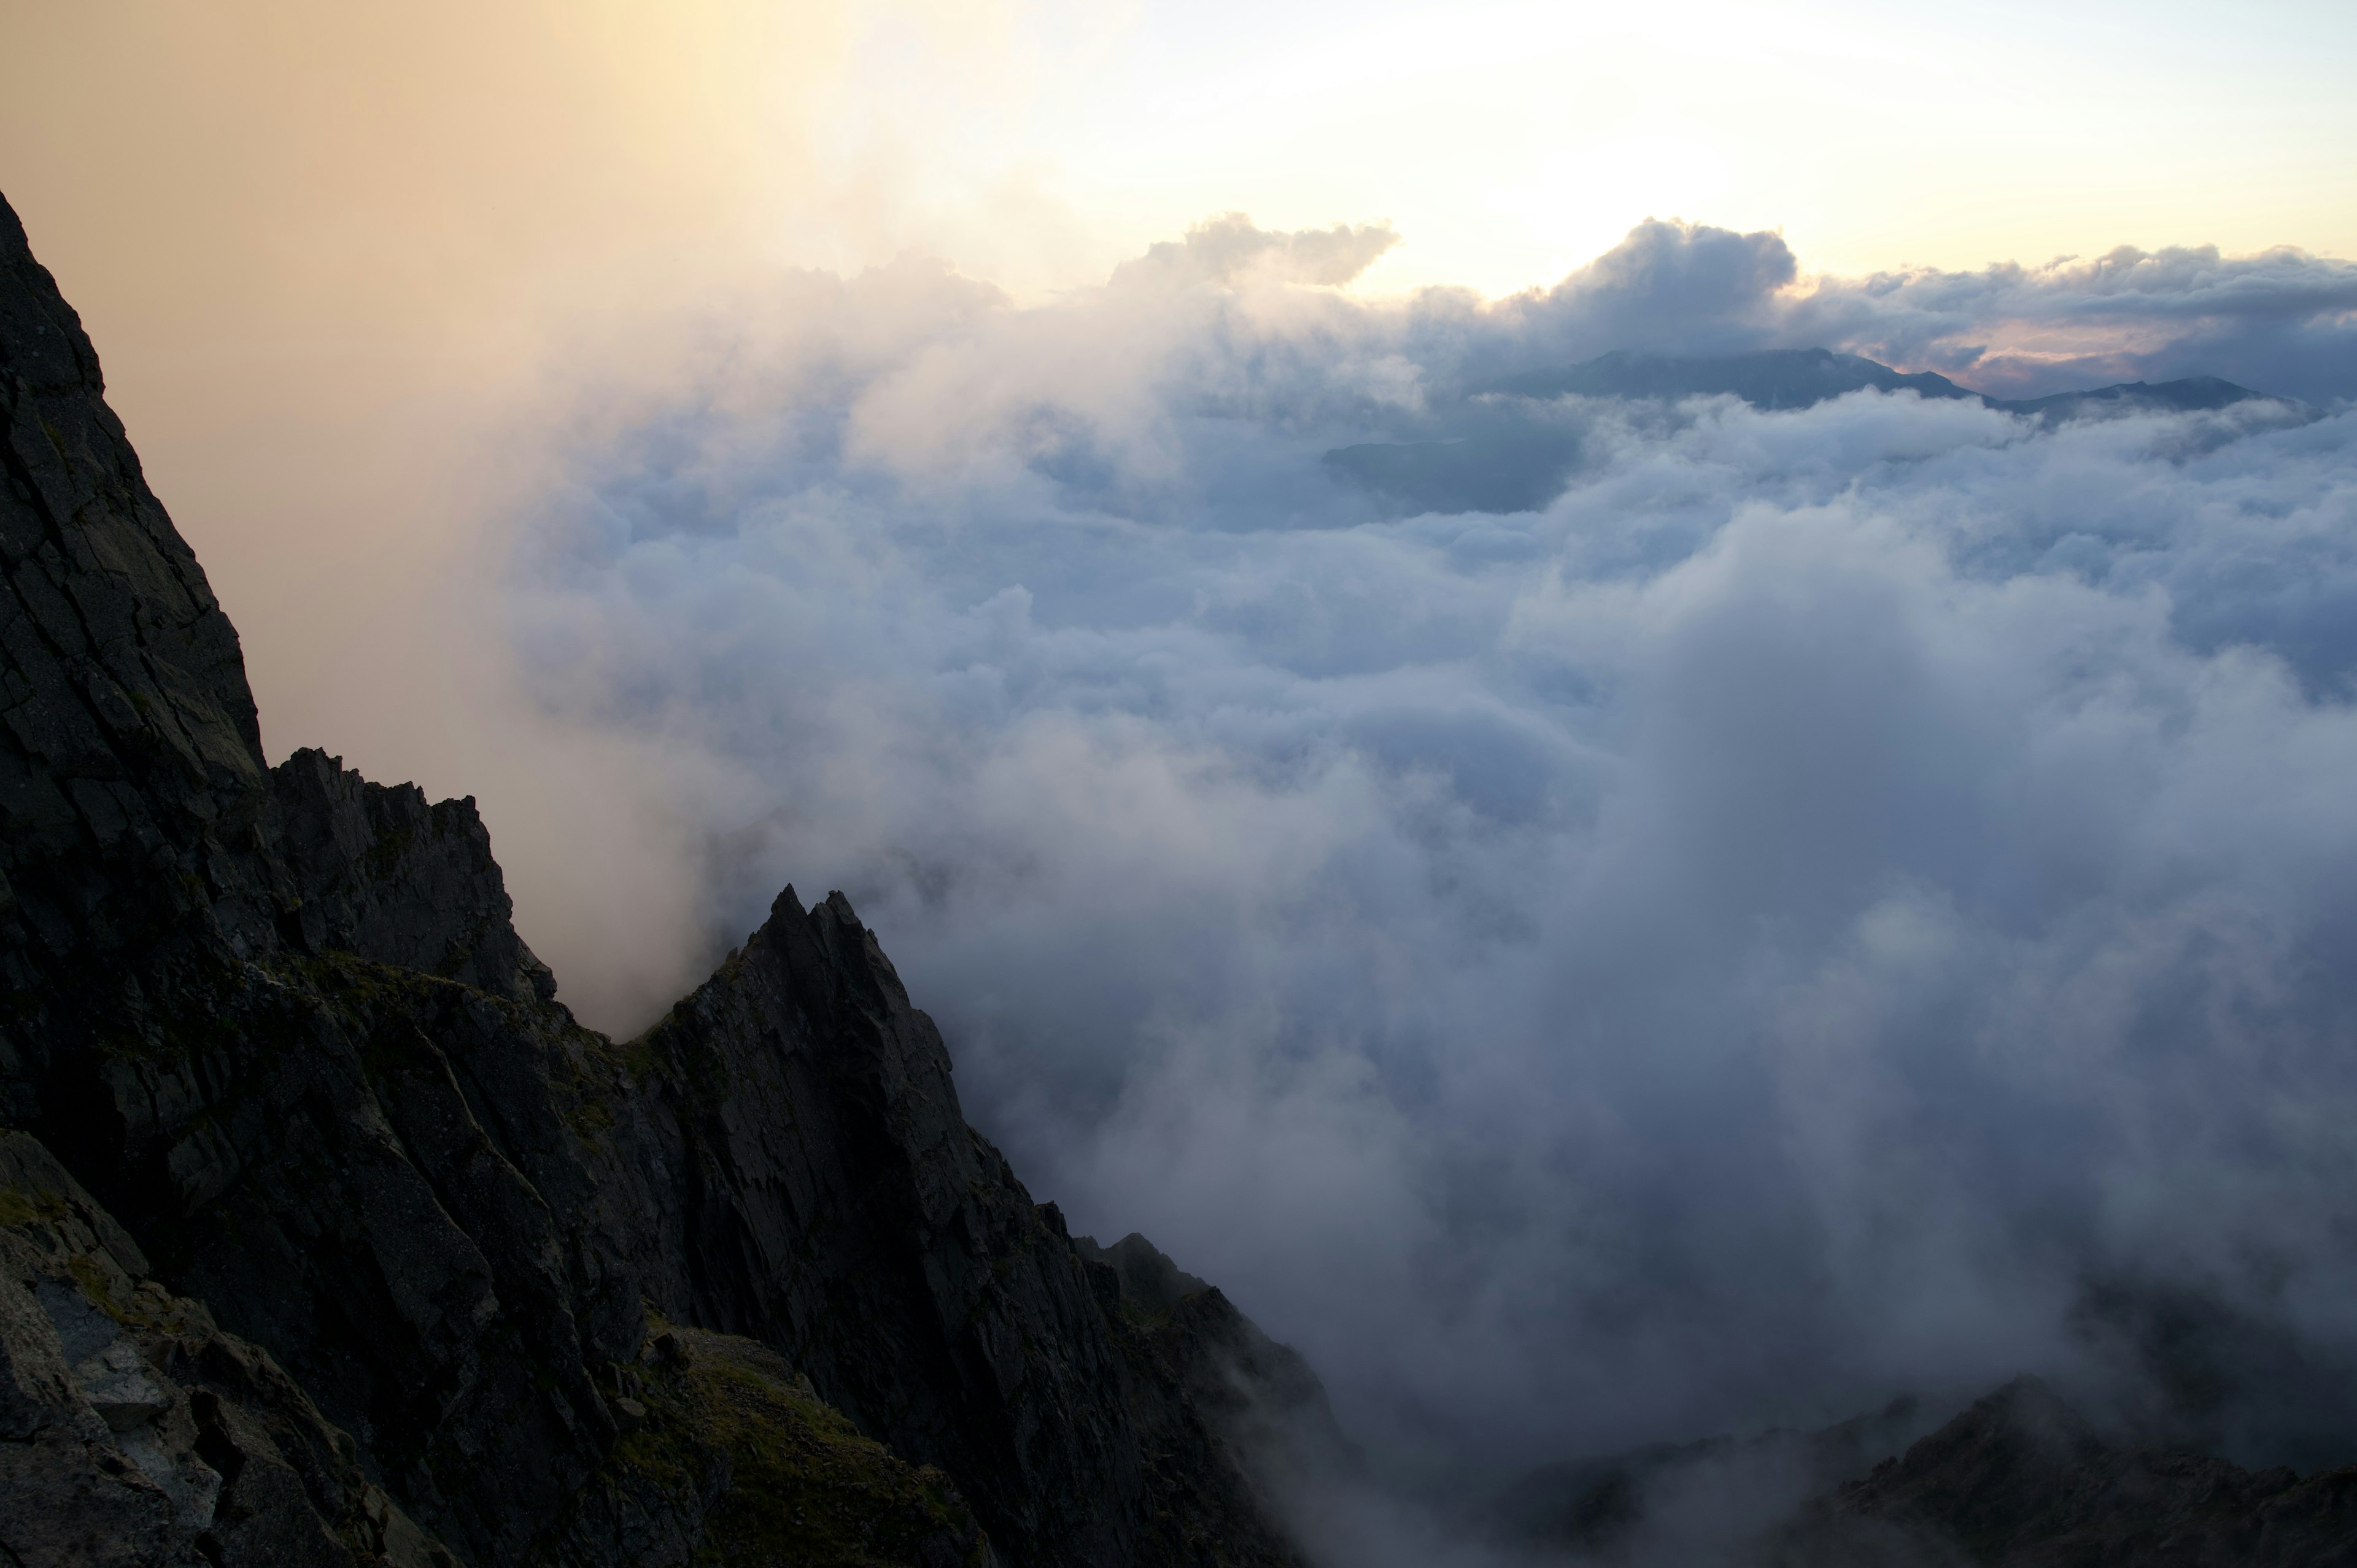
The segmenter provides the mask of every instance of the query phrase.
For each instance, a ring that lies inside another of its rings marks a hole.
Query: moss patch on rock
[[[608,1466],[613,1482],[632,1491],[705,1498],[694,1562],[718,1568],[776,1563],[826,1568],[985,1568],[995,1561],[985,1538],[949,1478],[935,1467],[913,1466],[860,1433],[846,1417],[824,1403],[781,1358],[750,1339],[671,1326],[655,1319],[650,1328],[663,1349],[638,1367],[620,1369],[619,1383],[647,1414],[619,1440]]]

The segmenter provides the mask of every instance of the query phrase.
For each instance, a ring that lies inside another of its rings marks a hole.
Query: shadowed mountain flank
[[[314,749],[269,768],[235,631],[142,475],[78,320],[0,204],[0,1556],[16,1563],[564,1563],[1288,1564],[1297,1561],[1243,1463],[1255,1412],[1325,1408],[1308,1370],[1218,1301],[1144,1331],[1125,1314],[1114,1270],[1092,1261],[963,1118],[942,1040],[839,893],[806,910],[789,890],[739,952],[646,1036],[620,1044],[578,1025],[522,940],[475,804],[370,783]]]

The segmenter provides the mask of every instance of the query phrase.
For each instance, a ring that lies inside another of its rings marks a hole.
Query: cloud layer
[[[521,527],[508,596],[511,642],[544,714],[640,746],[710,843],[712,931],[741,934],[781,882],[846,888],[949,1036],[970,1113],[1082,1230],[1142,1230],[1312,1358],[1356,1428],[1394,1458],[1501,1465],[1746,1423],[1846,1416],[1910,1387],[1966,1391],[2030,1366],[2158,1402],[2198,1352],[2233,1396],[2177,1402],[2243,1451],[2291,1454],[2349,1438],[2324,1392],[2357,1352],[2347,1314],[2357,1208],[2357,267],[2287,252],[2234,261],[2191,250],[1980,274],[1805,281],[1780,238],[1654,223],[1555,289],[1491,304],[1448,291],[1369,304],[1332,292],[1392,242],[1382,228],[1272,236],[1227,218],[1122,268],[1104,287],[1032,309],[925,265],[794,281],[760,317],[714,329],[682,392],[591,388],[566,484]],[[2011,392],[2206,371],[2311,401],[2043,425],[1972,403],[1864,392],[1803,410],[1500,397],[1481,388],[1616,348],[1717,352],[1820,343]],[[1411,513],[1320,459],[1340,446],[1483,441],[1554,464],[1510,510]],[[2258,1345],[2296,1348],[2305,1381],[2246,1365]],[[2155,1373],[2151,1347],[2198,1317],[2200,1344]],[[568,992],[617,1016],[633,1004],[559,966]]]

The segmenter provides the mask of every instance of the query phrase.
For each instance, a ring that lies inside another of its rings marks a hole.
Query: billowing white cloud
[[[514,557],[512,644],[544,708],[674,757],[714,843],[714,931],[741,933],[782,882],[847,889],[950,1038],[970,1112],[1083,1230],[1146,1233],[1313,1358],[1348,1419],[1386,1450],[1509,1462],[1754,1421],[1845,1416],[1909,1387],[1964,1391],[2033,1366],[2093,1382],[2133,1366],[2157,1312],[2209,1312],[2200,1353],[2244,1368],[2252,1324],[2309,1359],[2305,1384],[2246,1378],[2211,1431],[2256,1455],[2345,1436],[2357,1185],[2357,413],[2268,403],[2043,424],[1970,402],[1865,392],[1795,411],[1479,395],[1489,380],[1608,349],[1953,344],[2019,320],[2075,336],[2077,364],[2298,367],[2313,399],[2346,397],[2347,267],[2288,254],[2233,263],[2195,252],[1966,278],[1803,282],[1780,240],[1660,223],[1544,295],[1358,303],[1328,288],[1389,242],[1382,230],[1272,237],[1223,219],[1091,293],[1031,309],[924,267],[802,283],[787,328],[734,342],[687,395],[588,441]],[[1320,459],[1340,446],[1490,444],[1497,464],[1550,464],[1527,510],[1411,513]]]

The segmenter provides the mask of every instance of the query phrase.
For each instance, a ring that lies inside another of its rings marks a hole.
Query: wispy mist
[[[509,637],[542,715],[629,745],[710,851],[702,946],[664,960],[683,977],[755,922],[780,884],[845,888],[950,1039],[969,1112],[1082,1230],[1146,1233],[1311,1358],[1351,1426],[1389,1455],[1501,1466],[1668,1435],[1851,1415],[1908,1388],[1965,1392],[2031,1367],[2151,1400],[2153,1303],[2265,1330],[2307,1381],[2258,1369],[2198,1412],[2218,1441],[2255,1455],[2357,1438],[2325,1395],[2356,1361],[2357,1019],[2357,267],[2298,254],[2126,253],[2051,267],[1807,282],[1780,238],[1654,223],[1556,288],[1493,303],[1444,291],[1371,304],[1332,291],[1391,242],[1383,228],[1275,236],[1228,219],[1123,266],[1104,286],[1026,309],[938,267],[791,279],[759,322],[715,325],[681,391],[592,386],[564,485],[522,522],[509,575]],[[1865,392],[1803,409],[1519,397],[1488,388],[1615,348],[1717,352],[1822,343],[2010,392],[2205,372],[2307,401],[2043,424],[1967,402]],[[1535,487],[1525,510],[1391,490],[1324,459],[1349,446],[1491,452]],[[560,961],[565,995],[621,1022],[665,999]]]

